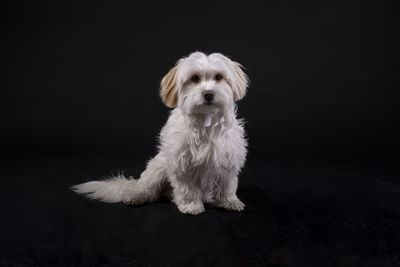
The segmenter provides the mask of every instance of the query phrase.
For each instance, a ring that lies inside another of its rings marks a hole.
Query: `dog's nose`
[[[214,93],[211,91],[205,91],[204,93],[204,97],[206,101],[210,102],[214,97]]]

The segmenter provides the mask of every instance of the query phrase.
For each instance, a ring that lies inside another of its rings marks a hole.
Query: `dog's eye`
[[[216,74],[215,76],[215,80],[218,81],[222,79],[224,77],[220,74]]]
[[[200,81],[200,76],[196,74],[192,76],[191,79],[192,82],[197,83]]]

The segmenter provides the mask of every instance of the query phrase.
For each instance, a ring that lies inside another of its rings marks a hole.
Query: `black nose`
[[[214,98],[214,94],[212,93],[208,93],[204,94],[204,96],[205,100],[209,102]]]

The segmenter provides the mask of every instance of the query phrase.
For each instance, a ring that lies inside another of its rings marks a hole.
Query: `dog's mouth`
[[[204,100],[203,105],[210,106],[217,104],[216,103],[216,102],[215,98],[208,100],[206,99]]]
[[[193,108],[192,111],[193,113],[206,114],[213,114],[219,111],[220,110],[220,106],[217,102],[213,101],[205,101]]]

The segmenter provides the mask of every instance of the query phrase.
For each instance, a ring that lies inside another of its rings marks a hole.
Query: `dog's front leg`
[[[233,176],[229,176],[224,180],[222,181],[221,185],[220,190],[216,192],[215,197],[215,204],[219,207],[221,207],[228,210],[239,211],[240,211],[244,210],[245,204],[241,201],[239,199],[236,194],[236,193],[238,186],[238,179],[237,175],[231,175]]]
[[[202,199],[201,191],[193,185],[186,182],[180,182],[176,181],[173,184],[173,201],[177,206],[180,212],[186,214],[196,215],[204,212],[205,210],[204,205]]]

